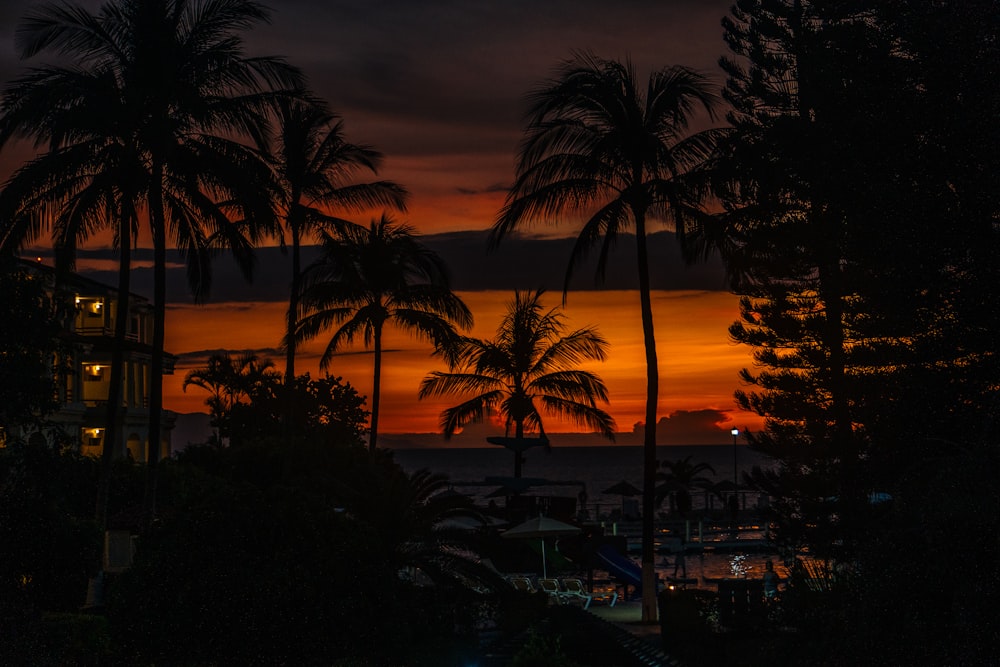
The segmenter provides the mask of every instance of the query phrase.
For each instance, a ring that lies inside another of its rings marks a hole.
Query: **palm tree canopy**
[[[302,274],[300,250],[304,238],[311,238],[320,230],[337,230],[351,223],[339,215],[380,207],[405,211],[407,194],[402,187],[390,181],[356,182],[356,177],[363,172],[377,173],[383,156],[371,147],[349,143],[344,137],[343,124],[321,100],[304,96],[279,98],[275,104],[279,123],[275,139],[278,145],[264,147],[278,178],[277,210],[284,229],[278,230],[282,248],[286,243],[286,234],[291,250],[291,277],[285,335],[286,382],[293,383]]]
[[[447,268],[439,256],[420,242],[409,225],[397,224],[386,214],[366,227],[349,224],[333,232],[323,231],[323,255],[306,270],[301,302],[302,314],[296,334],[297,341],[309,340],[325,330],[337,327],[321,359],[321,368],[328,367],[337,351],[361,338],[365,346],[371,346],[384,325],[390,322],[437,345],[444,345],[455,337],[454,324],[467,329],[472,323],[472,315],[465,304],[450,290]]]
[[[344,123],[322,101],[306,97],[282,97],[276,101],[278,124],[276,135],[277,145],[267,148],[280,183],[279,211],[288,225],[296,225],[303,232],[348,222],[332,213],[341,211],[355,213],[379,207],[405,212],[408,194],[404,188],[391,181],[356,183],[356,176],[362,172],[377,173],[382,163],[383,155],[370,146],[348,142],[344,135]]]
[[[684,458],[671,461],[663,461],[659,464],[666,471],[657,473],[656,478],[663,482],[656,490],[656,498],[658,503],[675,491],[682,491],[687,492],[694,488],[706,489],[710,488],[714,482],[702,473],[716,474],[714,468],[706,462],[692,463],[692,455]]]
[[[256,151],[228,137],[238,135],[261,139],[267,126],[268,104],[280,90],[293,91],[300,87],[301,74],[278,58],[245,56],[237,32],[269,19],[269,11],[261,4],[245,0],[198,2],[191,0],[115,0],[102,5],[96,13],[68,4],[42,6],[29,12],[18,27],[15,41],[25,59],[46,51],[73,57],[73,66],[34,66],[4,89],[0,125],[0,148],[16,136],[49,145],[50,161],[38,165],[71,170],[74,163],[63,147],[116,146],[124,158],[105,163],[121,167],[113,170],[119,191],[134,201],[146,199],[153,215],[152,195],[163,209],[166,232],[188,258],[188,278],[197,298],[205,297],[210,286],[210,259],[219,248],[227,247],[248,276],[253,264],[250,244],[273,227],[271,175]],[[22,194],[38,193],[38,178],[21,188]],[[93,151],[91,162],[98,165],[99,154]]]
[[[300,316],[293,339],[287,335],[284,344],[287,349],[328,329],[336,328],[320,360],[321,368],[327,369],[338,350],[362,337],[365,346],[374,348],[371,420],[369,448],[374,450],[377,444],[384,325],[390,322],[419,338],[431,341],[436,348],[448,347],[457,336],[456,327],[467,328],[472,325],[472,314],[462,300],[452,292],[447,267],[439,256],[418,240],[411,226],[394,223],[386,213],[366,227],[349,223],[331,231],[323,231],[323,255],[305,271],[300,303]]]
[[[0,148],[15,136],[49,144],[50,153],[92,139],[116,141],[140,175],[131,183],[126,179],[104,192],[121,199],[109,208],[123,218],[118,243],[124,249],[141,200],[151,231],[153,250],[153,328],[149,388],[148,469],[144,513],[148,525],[154,515],[161,433],[166,296],[166,249],[170,240],[187,256],[187,279],[197,299],[205,298],[211,285],[211,256],[226,247],[248,278],[253,267],[252,243],[273,227],[271,172],[257,151],[233,138],[246,137],[259,142],[266,133],[269,104],[276,94],[294,94],[301,86],[301,74],[278,58],[246,56],[239,33],[269,18],[269,10],[253,0],[109,0],[94,13],[69,3],[40,5],[23,19],[14,38],[24,59],[46,52],[69,57],[73,65],[36,67],[4,89],[0,122]],[[113,110],[102,125],[103,105]],[[119,168],[111,172],[120,177],[127,172]]]
[[[463,337],[443,353],[450,366],[450,372],[434,371],[423,379],[418,397],[473,394],[472,398],[442,412],[441,425],[445,436],[450,437],[464,425],[481,422],[490,414],[499,414],[504,418],[507,429],[513,426],[519,431],[526,427],[544,434],[541,413],[569,418],[594,430],[613,441],[615,424],[611,416],[596,405],[598,401],[607,403],[608,395],[604,382],[595,373],[574,368],[584,361],[602,361],[606,359],[607,341],[591,326],[564,334],[563,316],[555,309],[544,311],[541,302],[543,290],[533,292],[517,291],[492,341]]]
[[[205,401],[214,412],[218,408],[219,414],[223,414],[241,400],[253,398],[257,392],[274,384],[269,381],[280,377],[280,373],[274,369],[274,363],[269,359],[262,359],[250,351],[245,351],[235,357],[229,352],[217,353],[210,356],[204,367],[193,369],[186,374],[182,384],[183,391],[192,385],[210,392],[211,397]]]
[[[585,219],[566,272],[567,285],[577,263],[599,244],[598,279],[604,278],[607,260],[620,234],[635,226],[636,216],[649,216],[668,224],[683,242],[706,217],[699,207],[709,185],[700,167],[711,155],[724,130],[714,129],[689,133],[690,119],[701,108],[712,117],[717,99],[704,75],[683,66],[666,67],[652,73],[644,93],[631,63],[601,59],[589,54],[579,54],[559,67],[556,78],[529,94],[528,126],[520,149],[515,183],[492,229],[490,241],[494,246],[524,223]],[[687,243],[688,251],[699,252]]]
[[[18,26],[14,39],[23,59],[48,51],[73,57],[75,66],[34,68],[20,81],[32,84],[27,89],[43,95],[46,88],[36,85],[44,81],[72,83],[72,75],[82,70],[112,72],[121,82],[123,101],[135,111],[131,130],[146,134],[144,143],[196,129],[207,132],[234,133],[262,139],[262,119],[275,89],[298,90],[301,86],[301,73],[280,58],[247,56],[238,33],[270,19],[270,10],[260,3],[249,0],[113,0],[102,5],[96,14],[70,4],[46,4],[29,12]],[[59,117],[72,112],[71,96],[51,97],[49,110],[37,104],[37,97],[14,102],[15,128],[43,140],[49,135],[48,129],[66,126]],[[40,117],[31,118],[31,111],[44,110]],[[62,85],[51,92],[68,92]],[[0,134],[4,142],[10,134]]]
[[[562,217],[584,219],[568,264],[563,289],[564,300],[575,266],[596,246],[600,246],[596,279],[602,282],[610,253],[621,233],[633,227],[636,240],[635,266],[637,271],[647,379],[643,465],[643,538],[642,543],[643,621],[656,620],[653,526],[657,406],[659,386],[647,243],[647,218],[672,225],[687,260],[709,254],[705,225],[695,224],[708,218],[698,206],[709,189],[709,170],[704,167],[724,131],[688,132],[694,111],[703,110],[712,118],[717,97],[704,76],[686,67],[667,67],[653,72],[644,91],[630,62],[621,63],[581,53],[559,66],[555,77],[529,95],[528,124],[520,151],[515,182],[491,231],[491,246],[521,225],[540,221],[558,223]]]

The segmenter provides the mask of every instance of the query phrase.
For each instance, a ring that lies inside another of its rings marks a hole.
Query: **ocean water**
[[[637,559],[641,536],[637,522],[616,522],[610,517],[624,509],[637,511],[640,500],[603,492],[613,485],[624,480],[638,489],[642,488],[642,448],[637,446],[559,446],[545,450],[537,448],[526,451],[522,477],[548,480],[553,484],[533,486],[527,493],[532,494],[578,497],[582,489],[586,495],[585,506],[591,518],[604,521],[606,532],[626,536],[631,554]],[[409,473],[423,468],[447,476],[455,489],[485,505],[489,494],[500,485],[484,483],[487,478],[508,478],[513,476],[514,455],[501,447],[490,448],[463,448],[397,449],[394,454],[396,461]],[[750,547],[745,552],[729,549],[712,552],[711,539],[724,539],[718,531],[722,527],[704,524],[704,538],[708,548],[702,553],[688,553],[684,561],[688,577],[697,579],[700,587],[713,588],[712,579],[733,576],[733,567],[745,568],[749,576],[759,576],[771,554]],[[714,471],[705,474],[712,482],[733,481],[734,469],[741,477],[755,466],[770,468],[775,464],[766,457],[743,446],[698,445],[694,446],[662,446],[657,449],[657,461],[684,459],[690,455],[692,463],[708,463]],[[657,536],[658,554],[657,571],[664,577],[673,576],[680,539],[678,535]],[[709,505],[712,509],[721,510],[720,501],[707,494],[694,493],[692,499],[696,511]],[[753,540],[763,536],[763,530],[744,525],[739,538]],[[756,494],[745,494],[748,507],[759,500]],[[698,523],[691,523],[691,537],[698,534]]]

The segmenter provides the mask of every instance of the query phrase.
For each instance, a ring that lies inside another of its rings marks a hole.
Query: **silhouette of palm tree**
[[[391,323],[439,346],[445,346],[457,336],[456,327],[467,328],[472,325],[472,315],[462,300],[451,291],[447,269],[440,257],[416,239],[412,226],[394,223],[386,214],[366,227],[349,223],[334,232],[322,232],[324,254],[305,271],[300,318],[295,337],[299,341],[311,339],[331,327],[338,326],[326,347],[320,361],[321,368],[328,369],[336,352],[361,337],[366,347],[371,346],[374,352],[374,370],[369,449],[376,449],[380,401],[380,385],[383,356],[382,338],[385,325]]]
[[[595,373],[573,368],[583,360],[605,360],[607,344],[594,328],[583,328],[563,335],[562,315],[555,309],[544,312],[541,304],[542,290],[532,292],[516,291],[493,340],[462,338],[446,353],[452,372],[432,372],[422,380],[418,396],[422,399],[430,396],[475,394],[462,403],[444,411],[441,416],[441,425],[446,439],[467,424],[480,422],[491,412],[503,417],[508,432],[513,425],[515,438],[523,438],[526,428],[537,431],[544,437],[541,412],[568,417],[597,431],[610,440],[614,441],[614,422],[611,416],[597,406],[597,401],[607,402],[607,388]],[[515,450],[514,477],[521,477],[522,451]]]
[[[274,369],[274,363],[269,359],[262,359],[248,350],[234,357],[229,352],[213,354],[208,359],[205,367],[193,369],[186,374],[182,384],[182,390],[186,391],[187,387],[193,385],[208,391],[211,395],[205,402],[209,408],[212,419],[212,425],[217,427],[217,444],[223,444],[223,438],[229,437],[229,421],[234,407],[244,400],[249,403],[257,393],[273,385],[273,381],[281,375]]]
[[[277,58],[245,56],[239,32],[269,18],[269,11],[252,0],[220,0],[206,4],[184,0],[112,0],[93,14],[75,5],[45,5],[27,15],[16,34],[23,58],[47,51],[72,55],[76,66],[36,68],[5,95],[5,131],[41,139],[47,136],[54,147],[73,142],[77,135],[63,123],[77,113],[93,111],[93,96],[78,97],[76,84],[79,70],[114,80],[121,109],[115,131],[135,153],[146,185],[125,192],[141,195],[153,242],[154,305],[149,402],[149,479],[146,502],[147,522],[155,510],[156,465],[160,456],[167,242],[170,236],[188,257],[188,278],[197,299],[206,296],[211,284],[210,260],[217,248],[228,247],[245,274],[252,269],[251,243],[272,226],[270,173],[256,151],[229,137],[234,134],[261,140],[267,124],[266,106],[275,87],[300,88],[300,73]]]
[[[567,267],[564,295],[575,266],[595,245],[600,247],[597,269],[599,279],[603,279],[610,252],[621,234],[631,227],[636,235],[636,259],[647,373],[643,477],[643,621],[656,620],[653,528],[658,371],[650,289],[650,271],[647,248],[647,224],[654,219],[671,224],[682,244],[698,227],[696,223],[705,216],[699,208],[708,183],[699,168],[712,154],[722,130],[688,133],[691,116],[700,108],[712,115],[717,99],[705,77],[689,68],[675,66],[653,71],[644,90],[631,64],[601,59],[589,54],[579,54],[559,66],[556,78],[530,93],[529,123],[519,154],[516,180],[490,233],[493,246],[524,224],[582,215],[585,219]]]
[[[286,349],[285,383],[290,386],[295,376],[296,331],[302,277],[301,244],[304,239],[315,238],[320,230],[337,228],[349,223],[336,212],[355,213],[377,207],[405,211],[407,194],[402,187],[390,181],[355,183],[352,178],[361,171],[376,174],[382,161],[382,154],[368,146],[349,143],[344,136],[343,123],[318,100],[290,98],[280,98],[277,102],[278,125],[275,145],[269,148],[269,155],[278,177],[277,209],[291,251],[292,271],[285,337]]]
[[[149,186],[136,148],[119,131],[124,110],[116,79],[98,72],[81,71],[74,74],[72,82],[50,81],[53,86],[72,85],[78,99],[73,113],[42,115],[45,120],[30,131],[57,144],[59,136],[74,137],[22,165],[8,180],[0,196],[0,252],[17,250],[36,241],[46,228],[51,233],[56,259],[56,289],[67,271],[75,270],[76,247],[101,230],[111,228],[119,259],[117,294],[109,309],[114,325],[103,445],[94,518],[100,527],[105,525],[113,458],[119,450],[125,344],[130,313],[130,286],[132,249],[138,225],[137,208]],[[30,100],[48,104],[38,96],[47,87],[35,85],[35,74],[29,74],[4,89],[4,109],[35,109]],[[0,145],[27,130],[19,113],[9,113],[0,118]]]
[[[684,458],[671,461],[661,461],[660,466],[666,472],[660,472],[655,476],[663,483],[656,488],[656,504],[662,504],[663,500],[672,494],[674,499],[677,512],[681,517],[685,517],[691,510],[692,504],[690,491],[697,488],[706,489],[712,487],[712,481],[701,473],[709,472],[715,474],[714,468],[706,462],[692,463],[692,455]]]

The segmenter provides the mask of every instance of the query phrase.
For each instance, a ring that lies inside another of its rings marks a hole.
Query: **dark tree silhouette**
[[[317,236],[321,229],[338,229],[349,222],[340,215],[360,212],[374,208],[389,208],[405,212],[407,192],[391,181],[356,183],[353,177],[362,172],[377,173],[383,156],[370,146],[353,144],[345,139],[343,122],[316,99],[281,98],[276,103],[278,122],[275,141],[269,149],[270,159],[278,175],[278,213],[291,250],[292,270],[286,332],[286,383],[291,384],[295,377],[296,330],[298,325],[299,305],[302,278],[301,243]]]
[[[310,339],[330,328],[337,326],[320,360],[321,369],[329,368],[336,352],[359,338],[374,350],[374,371],[369,448],[375,450],[377,443],[381,373],[383,360],[382,337],[385,326],[390,323],[440,346],[445,346],[457,336],[455,327],[468,328],[472,323],[472,316],[465,304],[451,291],[446,267],[438,255],[420,243],[411,227],[395,223],[386,214],[366,227],[351,224],[343,226],[335,233],[323,232],[323,255],[308,268],[301,300],[302,312],[296,334],[298,341]]]
[[[561,314],[555,309],[544,311],[541,302],[543,290],[534,293],[517,291],[492,340],[461,338],[446,354],[451,367],[449,372],[435,371],[425,377],[420,386],[419,398],[443,395],[473,395],[460,404],[445,410],[441,416],[441,426],[446,439],[468,424],[481,422],[492,413],[502,418],[508,431],[513,427],[515,438],[523,438],[527,430],[536,431],[544,438],[542,413],[567,417],[598,432],[610,440],[614,441],[614,421],[609,414],[597,406],[598,401],[607,402],[607,388],[595,373],[575,368],[580,362],[605,359],[607,343],[592,326],[566,333]],[[522,451],[515,451],[514,477],[520,477],[522,470]]]
[[[128,195],[141,194],[153,241],[154,261],[154,317],[150,387],[149,469],[148,518],[155,512],[156,465],[160,456],[167,243],[171,236],[189,256],[188,277],[197,298],[205,295],[210,286],[210,257],[214,248],[227,246],[246,273],[253,267],[247,234],[262,233],[272,227],[270,174],[256,152],[229,137],[235,134],[260,139],[264,132],[269,94],[275,87],[299,88],[300,75],[279,59],[244,55],[240,32],[269,18],[264,6],[248,0],[222,0],[205,4],[180,0],[112,0],[93,14],[75,5],[46,5],[26,15],[16,35],[22,58],[45,52],[71,55],[76,62],[75,68],[37,67],[5,96],[4,122],[9,133],[48,139],[56,147],[71,143],[77,135],[59,123],[72,113],[93,113],[93,96],[79,96],[73,83],[80,70],[111,79],[122,109],[115,115],[117,138],[128,136],[126,143],[143,166],[144,187],[125,190]],[[235,218],[247,224],[231,224]]]
[[[653,71],[644,90],[631,64],[583,54],[563,64],[556,72],[556,78],[531,93],[527,132],[519,153],[516,181],[491,232],[494,245],[526,223],[584,216],[585,220],[568,264],[566,286],[576,265],[594,246],[599,246],[598,279],[603,278],[609,254],[620,235],[631,229],[637,240],[636,268],[638,275],[647,378],[643,469],[643,620],[656,620],[654,545],[656,414],[659,373],[653,324],[646,226],[655,220],[671,225],[682,243],[698,235],[698,221],[705,219],[700,207],[706,185],[699,168],[711,156],[720,131],[689,132],[689,124],[696,111],[712,113],[717,101],[706,77],[688,68],[675,66]]]

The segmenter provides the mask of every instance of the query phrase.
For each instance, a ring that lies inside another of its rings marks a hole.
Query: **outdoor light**
[[[737,460],[738,454],[737,439],[740,434],[740,430],[737,428],[732,428],[731,433],[733,437],[733,450],[734,472],[734,496],[733,500],[735,501],[736,507],[738,507],[738,467]]]

